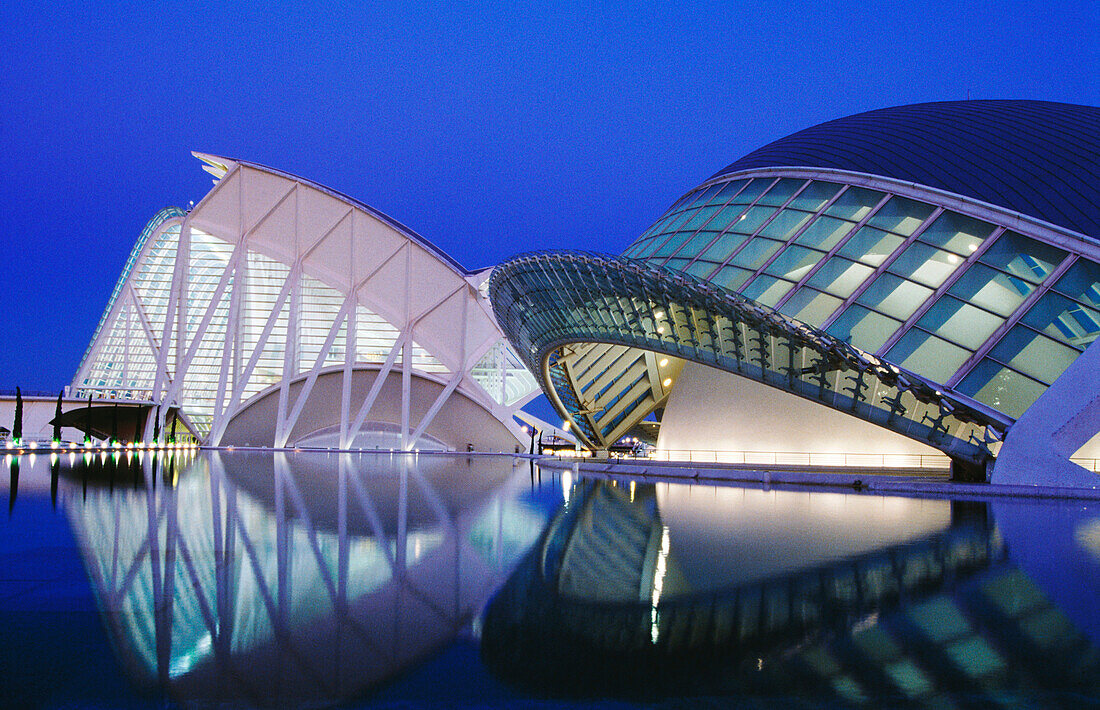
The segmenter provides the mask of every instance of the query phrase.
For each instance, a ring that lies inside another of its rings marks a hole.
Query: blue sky
[[[1100,2],[1057,3],[698,2],[674,4],[503,4],[499,7],[422,3],[268,4],[255,8],[196,3],[6,3],[0,11],[0,196],[0,247],[3,251],[0,388],[56,389],[69,382],[131,247],[144,224],[159,208],[200,200],[211,184],[190,150],[246,158],[312,179],[371,204],[420,233],[472,269],[529,249],[580,248],[619,253],[680,195],[734,159],[774,139],[822,121],[870,109],[923,101],[974,98],[1025,98],[1100,105]]]

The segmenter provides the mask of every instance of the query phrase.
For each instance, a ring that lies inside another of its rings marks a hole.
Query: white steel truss
[[[537,383],[500,333],[482,287],[489,272],[468,273],[427,241],[372,209],[311,182],[253,164],[196,154],[216,178],[215,187],[188,213],[167,209],[149,224],[133,252],[72,384],[77,396],[148,401],[159,404],[161,413],[178,404],[206,443],[218,445],[229,421],[257,395],[279,387],[275,445],[285,446],[321,371],[340,367],[344,379],[340,407],[340,444],[347,448],[368,416],[383,382],[392,371],[402,375],[401,446],[408,450],[455,391],[476,402],[517,433],[512,413],[537,393]],[[411,421],[411,377],[427,375],[446,386],[419,421]],[[361,401],[352,401],[351,376],[355,369],[379,369],[376,384]],[[147,441],[157,427],[151,417],[144,434]],[[304,383],[292,398],[290,384],[304,377]]]

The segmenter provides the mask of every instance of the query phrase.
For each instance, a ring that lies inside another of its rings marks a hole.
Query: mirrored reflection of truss
[[[606,449],[667,400],[678,372],[687,360],[757,381],[871,422],[939,449],[954,459],[981,466],[994,456],[990,446],[1001,440],[1013,420],[975,404],[814,328],[724,289],[674,270],[651,267],[633,259],[581,252],[557,252],[522,255],[497,268],[490,283],[491,298],[498,320],[516,349],[584,443],[593,449]]]

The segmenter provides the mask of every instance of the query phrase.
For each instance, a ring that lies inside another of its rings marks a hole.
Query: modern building
[[[522,255],[495,269],[490,286],[493,307],[512,344],[581,441],[592,449],[606,449],[647,422],[659,422],[658,451],[677,459],[705,453],[710,460],[905,465],[950,460],[958,476],[983,480],[995,458],[1000,481],[1029,483],[1037,466],[1056,482],[1096,486],[1098,478],[1067,459],[1100,457],[1100,352],[1093,344],[1100,332],[1100,108],[1031,101],[965,101],[922,104],[877,110],[824,123],[776,141],[741,158],[685,194],[619,256],[557,252]]]
[[[297,447],[511,451],[528,443],[513,415],[538,392],[536,383],[498,329],[485,291],[489,270],[469,272],[427,240],[370,207],[310,181],[252,163],[196,153],[215,178],[213,189],[191,210],[165,209],[150,221],[132,251],[70,388],[76,399],[132,403],[158,415],[144,417],[141,437],[147,441],[167,428],[166,413],[179,411],[179,424],[205,444]]]

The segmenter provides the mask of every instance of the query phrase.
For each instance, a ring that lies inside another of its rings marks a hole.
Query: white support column
[[[161,338],[153,389],[153,401],[159,403],[163,401],[161,397],[166,380],[170,379],[167,369],[167,363],[168,353],[171,346],[172,325],[179,299],[179,291],[176,283],[182,278],[181,273],[183,266],[181,258],[181,251],[184,232],[189,234],[190,222],[188,217],[181,226],[180,235],[177,241],[177,246],[172,281],[169,292],[169,301],[166,309]]]
[[[348,296],[352,301],[352,306],[348,315],[345,345],[345,360],[342,374],[340,436],[340,448],[346,448],[345,444],[349,439],[349,431],[351,403],[351,389],[354,363],[357,359],[357,295],[353,292]]]
[[[412,355],[412,335],[414,328],[414,323],[411,317],[411,293],[412,289],[411,278],[412,248],[407,248],[405,262],[404,296],[405,310],[405,327],[409,336],[404,343],[402,359],[401,396],[401,427],[400,446],[402,451],[407,451],[411,448],[408,439],[410,422]]]
[[[283,371],[279,389],[278,409],[276,425],[276,440],[285,439],[286,416],[288,408],[290,383],[298,372],[298,353],[299,323],[301,291],[301,268],[297,264],[291,279],[293,283],[290,298],[290,304],[287,323],[284,353]]]
[[[275,441],[276,448],[285,446],[289,437],[314,386],[322,368],[334,343],[340,327],[344,321],[353,302],[350,296],[345,301],[341,309],[336,316],[323,344],[312,366],[307,378],[296,397],[294,405],[287,417],[281,433]]]
[[[350,426],[348,432],[348,441],[341,441],[340,447],[344,449],[348,448],[351,440],[362,425],[376,398],[381,390],[384,383],[392,369],[398,355],[402,351],[403,345],[408,337],[408,333],[402,332],[394,343],[386,360],[376,376],[367,395]]]

